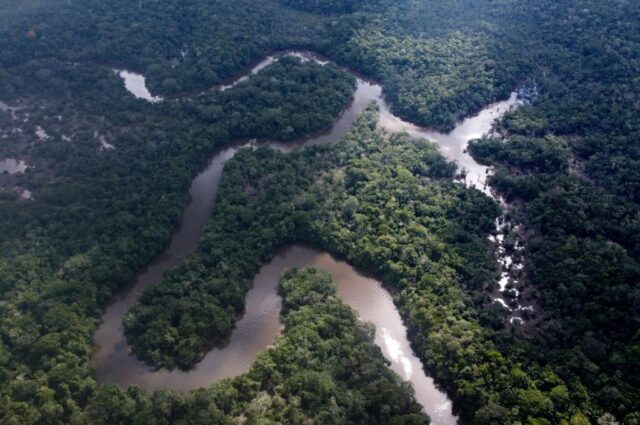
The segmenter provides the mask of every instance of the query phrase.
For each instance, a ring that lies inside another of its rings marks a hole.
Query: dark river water
[[[450,400],[426,373],[409,345],[406,329],[389,293],[381,283],[326,253],[308,246],[294,245],[282,248],[270,263],[264,265],[254,279],[252,289],[247,293],[245,315],[238,321],[226,346],[212,349],[192,370],[151,370],[131,354],[123,334],[122,319],[129,309],[135,304],[146,287],[159,283],[164,272],[180,263],[183,258],[194,250],[212,210],[224,165],[241,147],[256,143],[266,143],[285,152],[311,144],[336,142],[347,132],[360,113],[374,100],[380,107],[380,126],[390,131],[406,131],[415,136],[428,138],[438,144],[442,153],[447,159],[456,161],[467,173],[467,183],[486,191],[484,184],[488,169],[474,161],[465,151],[469,140],[488,132],[496,118],[517,103],[516,97],[489,105],[477,115],[460,122],[452,132],[445,134],[416,126],[393,115],[382,94],[382,86],[358,77],[358,85],[352,102],[329,131],[301,138],[288,143],[255,141],[232,144],[220,150],[193,181],[189,192],[190,200],[184,210],[180,227],[175,233],[167,250],[145,269],[140,272],[132,285],[114,297],[107,306],[100,325],[94,335],[95,347],[93,358],[100,383],[113,383],[123,386],[135,384],[150,390],[164,388],[186,391],[207,386],[221,379],[236,376],[249,370],[258,353],[268,349],[282,329],[279,317],[281,300],[276,291],[279,278],[289,269],[312,266],[329,272],[337,284],[342,300],[355,309],[361,319],[374,323],[376,327],[375,341],[398,375],[412,384],[418,400],[436,425],[452,425],[457,423]],[[162,99],[151,96],[144,84],[144,76],[120,70],[128,89],[136,96],[155,102]],[[278,59],[270,56],[233,82],[217,88],[228,90]],[[293,52],[299,57],[317,60],[308,54]]]

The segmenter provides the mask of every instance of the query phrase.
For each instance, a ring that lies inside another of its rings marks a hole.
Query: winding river
[[[417,399],[431,417],[433,425],[453,425],[458,423],[448,396],[435,385],[410,347],[405,327],[390,295],[379,282],[325,253],[309,246],[295,245],[282,248],[269,263],[264,265],[256,276],[246,298],[246,313],[237,323],[228,343],[222,347],[212,349],[192,370],[152,370],[132,355],[123,334],[122,319],[129,309],[135,304],[146,287],[159,283],[164,272],[180,263],[183,258],[194,250],[212,210],[225,163],[241,148],[256,143],[266,143],[285,152],[316,143],[332,143],[344,136],[358,116],[370,102],[376,102],[380,109],[379,125],[390,131],[406,131],[414,136],[427,138],[437,143],[446,159],[457,161],[466,172],[467,183],[487,192],[484,181],[490,169],[475,162],[465,151],[468,141],[490,131],[494,120],[518,102],[514,93],[508,100],[489,105],[478,114],[459,123],[452,132],[445,134],[413,125],[393,115],[378,83],[358,77],[354,99],[329,131],[285,143],[266,141],[237,142],[220,149],[209,162],[206,168],[193,180],[189,193],[189,202],[184,210],[181,223],[165,252],[139,274],[131,286],[115,296],[106,307],[100,326],[94,335],[95,347],[93,358],[99,382],[123,385],[136,384],[149,390],[164,388],[186,391],[207,386],[220,379],[236,376],[249,370],[258,353],[268,349],[282,329],[279,319],[280,299],[276,291],[279,278],[287,269],[312,266],[328,271],[336,281],[341,299],[357,311],[361,319],[374,323],[376,327],[375,340],[395,372],[414,386]],[[138,86],[134,95],[155,102],[161,99],[151,96],[146,87],[140,91],[140,84],[144,87],[144,77],[123,71],[119,73],[128,88],[132,87],[128,77],[133,75]],[[217,88],[223,90],[230,89],[278,59],[270,56],[235,81]],[[297,56],[325,63],[316,56],[305,52],[291,52]]]

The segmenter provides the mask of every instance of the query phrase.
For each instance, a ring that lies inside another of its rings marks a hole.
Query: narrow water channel
[[[365,276],[347,264],[313,248],[297,245],[283,248],[269,264],[264,265],[256,277],[246,299],[246,313],[238,323],[225,347],[212,349],[196,367],[188,371],[151,370],[132,355],[123,334],[122,318],[137,301],[145,288],[160,282],[165,271],[179,264],[182,258],[194,250],[212,209],[225,162],[249,142],[233,144],[219,151],[210,161],[206,169],[195,178],[189,191],[190,201],[185,208],[180,227],[175,233],[167,250],[138,275],[131,287],[116,295],[107,306],[100,326],[94,335],[95,347],[93,358],[99,382],[122,385],[137,384],[146,389],[168,388],[184,391],[205,387],[223,378],[236,376],[249,370],[258,353],[268,349],[282,329],[279,319],[280,301],[276,291],[279,278],[287,269],[312,266],[328,271],[337,283],[341,298],[358,312],[360,318],[376,325],[375,341],[398,374],[413,385],[417,398],[431,417],[433,425],[453,425],[458,422],[446,393],[438,389],[410,348],[404,325],[390,295],[378,281]],[[516,96],[490,105],[478,114],[459,123],[452,132],[445,134],[413,125],[393,115],[379,84],[359,77],[354,99],[330,130],[285,143],[268,141],[252,143],[266,143],[285,152],[311,144],[336,142],[345,135],[358,116],[373,100],[380,108],[379,126],[389,131],[406,131],[414,136],[427,138],[437,143],[446,159],[456,161],[467,172],[467,183],[487,192],[484,182],[489,169],[477,163],[465,152],[468,141],[489,131],[494,121],[516,103]],[[229,89],[245,80],[274,61],[275,57],[269,57],[235,81],[218,88]],[[145,88],[144,99],[158,101]],[[306,53],[294,52],[298,56],[316,58]],[[128,74],[119,73],[126,81]]]

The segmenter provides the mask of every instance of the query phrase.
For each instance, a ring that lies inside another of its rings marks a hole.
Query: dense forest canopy
[[[416,354],[452,398],[465,424],[640,424],[640,144],[640,11],[635,1],[516,0],[234,1],[170,0],[52,1],[4,1],[0,7],[0,100],[12,108],[0,107],[0,157],[27,161],[25,174],[0,174],[0,424],[99,423],[203,423],[235,420],[326,423],[330,405],[343,423],[426,423],[409,389],[387,369],[366,325],[357,324],[354,313],[337,301],[328,278],[313,271],[294,273],[283,281],[285,333],[273,349],[259,357],[251,373],[184,396],[165,391],[153,392],[98,385],[90,360],[92,333],[106,300],[163,249],[180,215],[190,180],[214,150],[236,138],[261,137],[287,140],[327,127],[347,104],[354,89],[354,79],[336,67],[284,58],[230,91],[214,89],[271,52],[309,48],[382,83],[396,114],[415,123],[447,130],[459,120],[519,87],[525,104],[502,119],[495,133],[474,143],[469,149],[476,158],[497,168],[490,185],[510,202],[509,220],[520,225],[525,248],[524,294],[536,303],[536,319],[527,333],[505,321],[505,312],[487,296],[499,277],[489,237],[500,207],[485,195],[454,182],[455,167],[445,162],[432,144],[376,130],[375,111],[369,109],[342,143],[286,155],[264,148],[242,152],[227,166],[217,205],[196,253],[145,295],[126,321],[127,334],[138,356],[158,366],[191,366],[211,343],[226,337],[243,305],[248,279],[279,244],[309,240],[380,276],[397,291],[395,301],[407,323]],[[111,66],[143,72],[152,93],[170,99],[153,105],[130,96]],[[298,335],[309,332],[319,335],[304,359],[332,357],[314,370],[287,356]],[[357,376],[335,372],[354,369],[351,362],[371,364],[370,374]],[[180,331],[171,345],[161,337],[170,328]],[[303,288],[323,301],[306,306]],[[325,389],[311,397],[303,385]],[[321,331],[333,319],[335,334]]]
[[[359,7],[366,3],[374,3],[370,0],[282,0],[282,3],[293,8],[315,13],[343,13],[354,12]]]
[[[279,290],[283,298],[283,319],[285,330],[272,349],[260,355],[249,372],[236,378],[220,382],[205,390],[198,390],[185,397],[169,391],[145,393],[133,386],[125,391],[113,386],[101,387],[87,410],[90,423],[103,424],[121,423],[126,424],[184,424],[201,423],[234,424],[241,420],[247,424],[282,423],[335,423],[428,425],[430,421],[414,398],[412,389],[389,370],[379,349],[373,342],[373,330],[371,326],[358,320],[354,311],[338,300],[335,286],[328,275],[313,269],[291,271],[281,279]]]

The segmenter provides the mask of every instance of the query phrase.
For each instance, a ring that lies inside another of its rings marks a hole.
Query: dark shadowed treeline
[[[296,382],[328,383],[323,398],[303,400],[304,386],[290,383],[286,394],[244,383],[244,378],[184,397],[164,392],[149,394],[98,386],[89,360],[92,332],[104,301],[162,249],[178,219],[190,180],[214,149],[237,137],[271,137],[286,140],[327,126],[345,105],[353,89],[353,80],[335,68],[284,60],[230,91],[152,104],[133,99],[109,67],[118,66],[144,73],[153,95],[172,96],[202,91],[227,80],[272,51],[307,47],[380,81],[397,114],[412,121],[442,129],[521,85],[528,103],[502,120],[499,135],[474,144],[473,155],[498,167],[491,185],[512,202],[511,220],[523,225],[526,288],[538,311],[527,336],[505,324],[503,310],[488,300],[485,289],[494,287],[497,273],[487,238],[499,208],[487,197],[452,182],[453,170],[428,143],[377,133],[368,114],[339,148],[318,147],[288,156],[264,149],[243,152],[228,166],[215,212],[197,253],[145,296],[126,324],[137,354],[159,365],[193,365],[205,347],[228,333],[242,304],[247,281],[278,244],[293,240],[310,240],[377,274],[399,291],[395,300],[408,323],[417,355],[450,393],[466,422],[477,424],[637,424],[640,388],[638,203],[640,199],[639,107],[640,13],[635,2],[474,0],[329,1],[73,0],[57,2],[5,1],[0,7],[0,100],[22,109],[0,111],[1,158],[24,159],[30,167],[24,174],[0,175],[0,423],[152,423],[142,412],[163,412],[160,421],[204,422],[271,411],[273,420],[323,419],[333,396],[339,412],[378,414],[344,395],[360,396],[362,380],[347,388],[327,370],[316,370]],[[169,345],[162,332],[179,328],[178,338]],[[394,389],[409,415],[414,403]],[[223,403],[244,397],[235,407]],[[20,197],[27,189],[33,200]]]
[[[31,92],[24,89],[24,108],[18,112],[19,120],[6,117],[9,126],[22,130],[7,138],[6,153],[26,159],[31,167],[16,183],[27,186],[34,194],[31,200],[22,199],[10,188],[3,191],[0,202],[2,259],[0,263],[2,296],[0,376],[11,384],[2,390],[3,423],[66,423],[83,411],[97,386],[90,361],[91,337],[99,307],[116,289],[129,281],[137,270],[162,250],[179,219],[190,181],[214,149],[238,137],[268,136],[285,139],[319,130],[333,121],[345,106],[353,91],[353,79],[335,68],[285,58],[249,81],[227,92],[213,92],[183,101],[170,101],[153,105],[132,99],[113,72],[93,66],[74,66],[52,62],[42,77],[40,67],[21,66],[21,75],[29,78]],[[46,129],[49,139],[40,141],[34,133],[37,124]],[[3,81],[3,90],[16,84],[17,77]],[[114,148],[101,148],[100,135]],[[322,98],[321,102],[309,103],[313,98]]]

